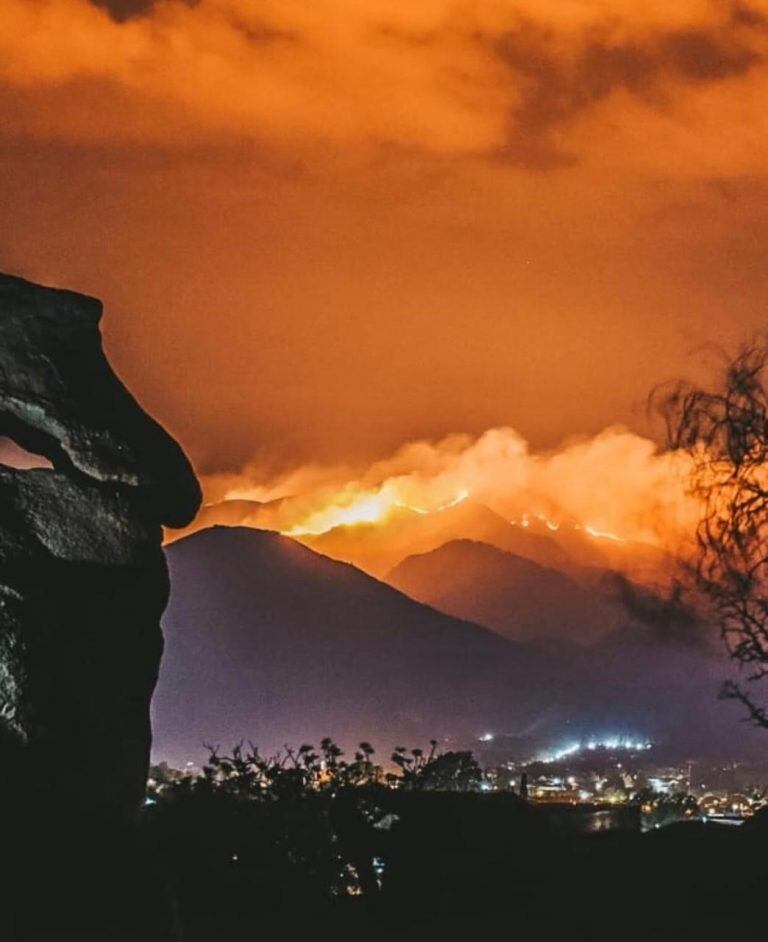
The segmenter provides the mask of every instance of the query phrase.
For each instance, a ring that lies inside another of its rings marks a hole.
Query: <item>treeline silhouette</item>
[[[213,748],[200,775],[154,766],[148,785],[146,823],[170,855],[171,871],[186,879],[215,862],[215,871],[256,876],[279,897],[297,890],[317,901],[379,892],[387,833],[398,818],[393,803],[394,789],[401,795],[423,792],[466,793],[477,789],[485,776],[470,752],[438,752],[434,740],[429,750],[396,748],[388,771],[374,761],[374,748],[364,741],[349,761],[333,740],[324,739],[317,750],[312,746],[288,747],[279,755],[264,758],[255,746],[236,745],[230,755],[222,756]]]
[[[377,762],[371,744],[363,743],[349,759],[329,738],[316,749],[308,745],[266,758],[254,747],[236,746],[228,756],[213,748],[204,769],[196,775],[156,765],[151,773],[142,834],[173,903],[177,926],[183,939],[248,938],[275,932],[289,938],[328,933],[338,938],[438,938],[445,934],[527,933],[538,939],[655,939],[760,938],[761,863],[768,848],[768,828],[761,814],[739,828],[695,822],[676,824],[647,833],[618,830],[587,834],[563,830],[546,811],[513,793],[483,791],[484,774],[471,753],[396,749],[386,767]]]

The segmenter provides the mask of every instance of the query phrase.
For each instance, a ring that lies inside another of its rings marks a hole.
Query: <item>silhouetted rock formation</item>
[[[50,460],[52,468],[18,469],[0,466],[0,779],[6,811],[28,808],[54,822],[65,817],[93,832],[129,822],[143,799],[151,738],[148,712],[163,646],[159,622],[170,589],[161,547],[161,525],[185,525],[201,502],[197,481],[181,449],[140,407],[114,374],[103,353],[99,329],[102,304],[91,298],[38,286],[10,276],[0,276],[0,433]]]

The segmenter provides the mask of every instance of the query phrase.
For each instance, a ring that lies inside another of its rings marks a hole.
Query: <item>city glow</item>
[[[611,736],[604,738],[592,738],[585,741],[573,741],[553,751],[545,753],[538,760],[549,763],[557,762],[584,751],[593,751],[599,749],[611,751],[618,751],[637,752],[652,749],[652,743],[647,740],[625,737]]]

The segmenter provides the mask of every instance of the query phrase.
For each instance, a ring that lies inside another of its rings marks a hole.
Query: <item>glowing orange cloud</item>
[[[111,0],[0,0],[0,199],[8,224],[0,235],[1,267],[105,299],[105,342],[125,379],[185,444],[201,472],[239,469],[255,454],[265,463],[232,487],[273,493],[276,467],[299,469],[280,477],[287,498],[281,528],[320,526],[310,518],[334,504],[344,513],[374,516],[382,506],[439,507],[467,488],[480,495],[486,467],[503,465],[504,483],[485,488],[508,520],[541,513],[555,526],[568,517],[604,533],[662,541],[676,524],[674,490],[651,443],[607,435],[543,456],[513,434],[476,434],[512,422],[538,447],[618,421],[645,429],[637,407],[655,383],[690,372],[690,351],[710,339],[728,348],[763,323],[768,293],[762,247],[768,200],[768,0],[421,0],[407,4],[375,0],[158,0],[120,23],[104,9]],[[456,427],[475,435],[406,448],[377,470],[366,463],[406,440],[442,437]],[[479,458],[494,446],[511,454],[502,463]],[[464,475],[449,471],[471,457],[478,464]],[[429,486],[416,486],[423,459]]]
[[[687,492],[690,463],[684,455],[659,452],[652,442],[623,429],[610,429],[593,438],[577,440],[549,453],[533,454],[518,433],[508,428],[499,428],[477,437],[456,434],[437,442],[415,442],[404,446],[390,457],[366,467],[305,466],[270,479],[253,465],[241,475],[209,476],[205,482],[208,501],[253,501],[263,505],[261,524],[300,538],[323,534],[336,527],[350,527],[388,522],[403,511],[421,514],[438,513],[470,498],[491,508],[513,524],[527,528],[536,524],[556,533],[562,525],[585,532],[591,538],[613,542],[636,541],[673,550],[689,537],[699,509]]]
[[[486,155],[544,168],[591,155],[599,129],[599,159],[637,168],[705,176],[728,167],[730,173],[744,173],[765,161],[768,90],[766,0],[685,0],[681,2],[557,2],[553,0],[441,0],[404,4],[367,0],[329,0],[251,3],[244,0],[161,0],[144,15],[120,23],[86,0],[0,0],[0,84],[29,97],[11,112],[18,131],[81,140],[125,139],[171,141],[243,136],[282,145],[303,140],[340,143],[377,141],[444,154]]]

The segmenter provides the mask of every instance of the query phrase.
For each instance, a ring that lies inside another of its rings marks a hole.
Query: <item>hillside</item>
[[[484,505],[472,500],[466,500],[452,506],[425,514],[404,508],[384,521],[370,525],[339,526],[321,535],[300,537],[302,542],[325,555],[351,563],[380,578],[408,556],[431,551],[452,540],[461,539],[478,541],[555,568],[568,568],[569,560],[567,554],[552,538],[511,525],[507,520]]]
[[[409,556],[386,576],[386,581],[409,596],[455,617],[470,619],[493,629],[506,637],[517,640],[541,640],[554,637],[580,642],[592,641],[621,626],[626,617],[620,605],[578,584],[564,573],[488,544],[469,540],[455,540],[427,553]]]
[[[153,708],[155,758],[179,764],[204,757],[203,742],[228,748],[239,739],[251,739],[267,751],[331,735],[348,747],[365,738],[385,751],[397,744],[422,744],[433,737],[470,749],[485,730],[529,744],[532,750],[590,733],[638,733],[662,742],[690,742],[702,729],[713,752],[733,756],[735,741],[740,748],[762,748],[763,737],[738,722],[739,708],[716,700],[726,669],[723,660],[691,645],[671,644],[649,626],[609,634],[592,648],[556,640],[540,645],[514,643],[478,625],[441,614],[352,567],[328,559],[283,536],[253,529],[216,527],[188,537],[166,548],[173,591],[164,620],[166,647]]]
[[[474,737],[490,725],[523,728],[545,705],[551,708],[552,690],[567,688],[556,658],[509,642],[485,628],[446,616],[414,601],[350,566],[329,560],[285,537],[248,528],[211,528],[167,547],[173,590],[164,622],[167,649],[154,705],[156,754],[178,759],[199,754],[202,741],[227,744],[243,736],[270,748],[331,734],[348,742],[374,737],[390,744],[423,742],[431,736]]]

